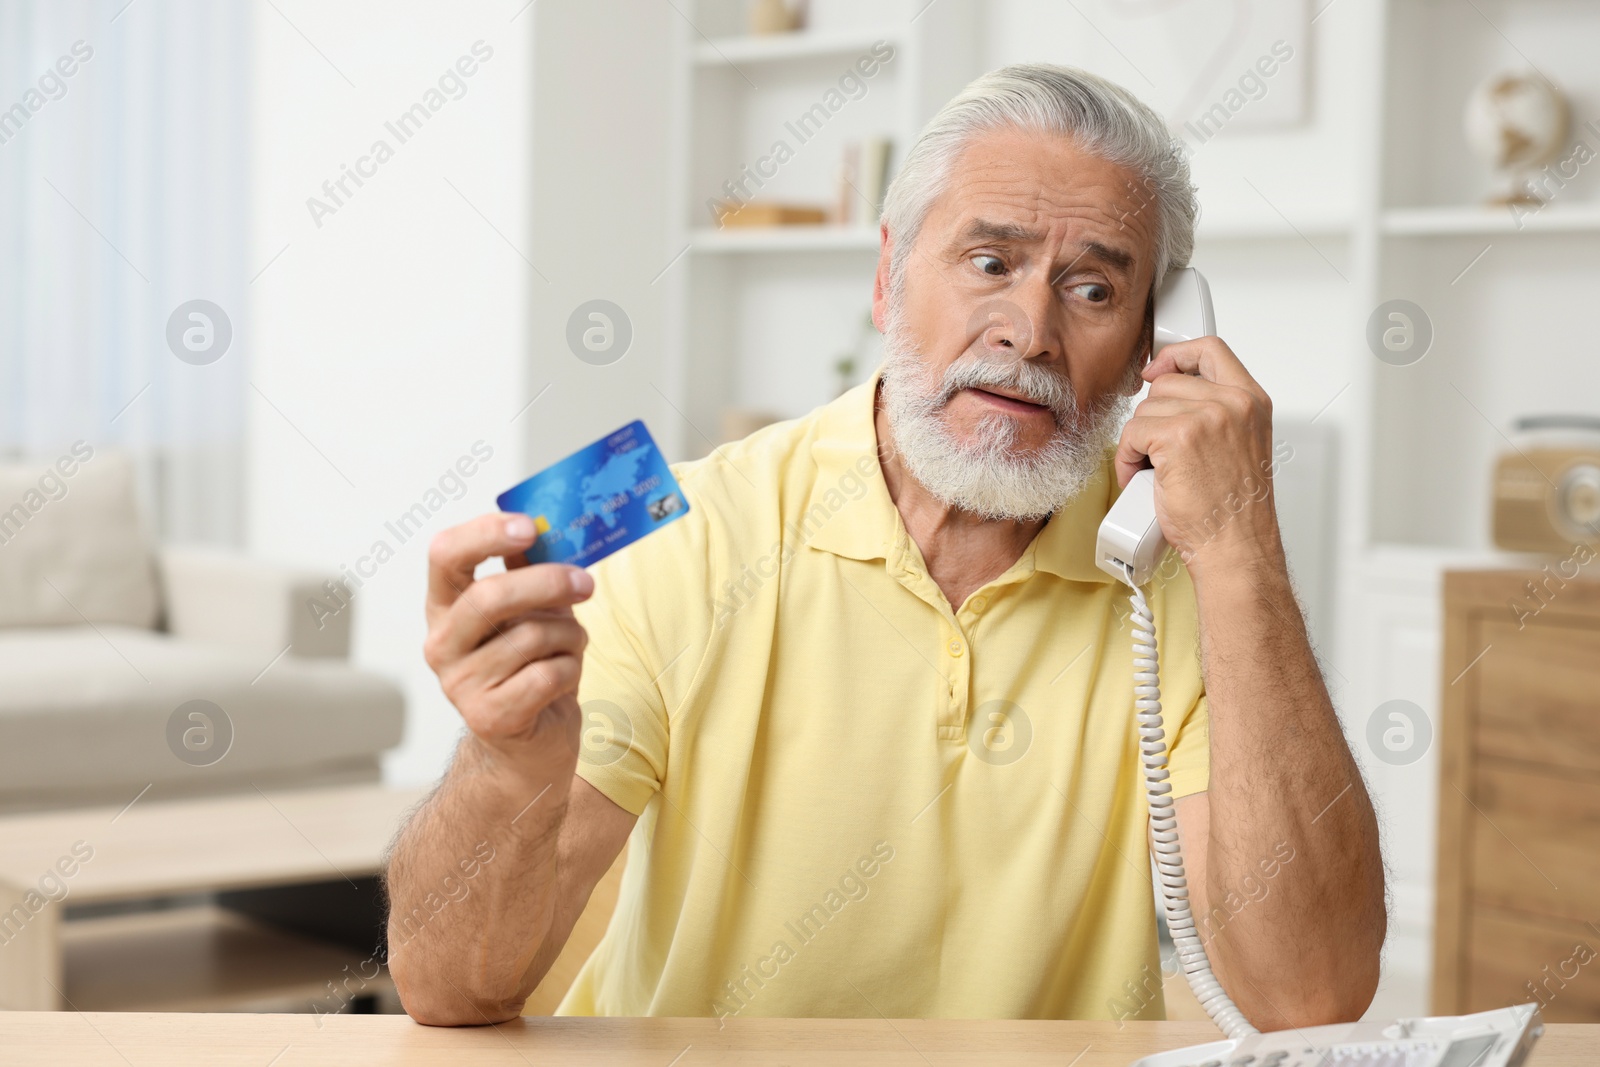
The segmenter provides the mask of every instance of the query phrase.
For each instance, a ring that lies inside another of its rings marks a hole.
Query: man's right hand
[[[533,521],[524,515],[491,513],[437,534],[430,545],[425,656],[446,694],[476,738],[523,770],[553,780],[575,767],[581,716],[576,699],[587,636],[570,607],[590,597],[594,579],[582,568],[561,564],[526,564],[523,554],[536,539]],[[477,566],[494,555],[506,557],[507,572],[475,578]]]
[[[557,564],[527,564],[524,554],[536,537],[528,517],[497,512],[447,530],[434,537],[429,554],[426,659],[469,728],[437,790],[413,815],[392,849],[385,881],[390,899],[389,968],[407,1011],[418,1021],[438,1025],[475,1025],[515,1019],[564,946],[594,887],[621,851],[636,819],[576,773],[581,713],[576,700],[586,636],[571,607],[593,594],[594,580],[580,568]],[[473,889],[442,910],[429,902],[461,885],[468,858],[491,848],[494,861],[477,865]],[[493,556],[505,556],[508,572],[475,578],[478,565]]]

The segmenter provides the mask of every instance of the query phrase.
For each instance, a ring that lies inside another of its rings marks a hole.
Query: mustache
[[[996,359],[980,354],[967,354],[959,358],[944,371],[939,402],[941,407],[963,389],[999,387],[1049,409],[1059,427],[1070,428],[1080,421],[1076,392],[1065,376],[1022,359]]]

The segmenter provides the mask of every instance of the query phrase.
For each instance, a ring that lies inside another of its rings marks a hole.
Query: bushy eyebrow
[[[962,234],[963,239],[976,240],[1015,241],[1029,241],[1041,239],[1042,234],[1021,224],[1000,222],[979,218],[973,220]]]
[[[1133,255],[1124,249],[1112,247],[1097,241],[1090,240],[1083,243],[1076,257],[1059,274],[1063,274],[1079,261],[1087,257],[1096,257],[1108,265],[1124,273],[1131,273],[1134,261]]]

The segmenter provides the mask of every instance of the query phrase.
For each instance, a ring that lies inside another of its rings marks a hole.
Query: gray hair
[[[905,262],[933,203],[944,190],[952,165],[974,136],[994,129],[1013,128],[1068,137],[1084,151],[1134,171],[1158,208],[1156,285],[1169,270],[1187,266],[1193,251],[1198,204],[1182,142],[1173,136],[1160,116],[1124,88],[1085,71],[1049,64],[1018,64],[995,69],[977,78],[938,112],[923,129],[886,194],[882,217],[894,242],[890,266],[891,289],[898,291],[903,283]]]

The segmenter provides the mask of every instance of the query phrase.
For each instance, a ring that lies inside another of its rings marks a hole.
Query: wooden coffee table
[[[382,919],[373,891],[385,848],[422,792],[363,785],[160,801],[144,795],[123,806],[0,817],[0,1008],[16,1010],[145,1011],[337,1011],[356,997],[393,999],[393,987],[372,951]],[[353,937],[323,937],[315,927],[337,921],[342,907],[357,918]]]

